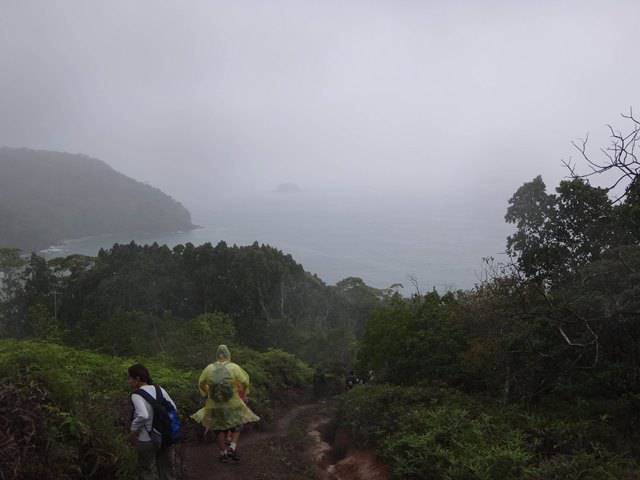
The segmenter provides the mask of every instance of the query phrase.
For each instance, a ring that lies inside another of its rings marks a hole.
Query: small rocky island
[[[285,183],[282,183],[277,186],[275,190],[276,193],[283,194],[292,194],[301,192],[302,190],[299,185],[298,185],[294,183],[289,182]]]

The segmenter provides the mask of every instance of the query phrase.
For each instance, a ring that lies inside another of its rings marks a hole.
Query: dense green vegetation
[[[209,337],[208,346],[216,341],[237,339],[241,344],[260,349],[275,347],[297,354],[306,360],[315,361],[328,358],[343,368],[353,360],[356,337],[363,331],[369,312],[387,297],[389,293],[368,287],[360,279],[348,278],[329,288],[317,277],[308,273],[288,255],[268,246],[229,247],[222,241],[217,245],[179,245],[171,249],[165,246],[115,245],[112,249],[100,251],[97,258],[73,256],[48,262],[34,254],[24,263],[15,250],[0,250],[0,267],[6,274],[4,313],[0,309],[0,331],[17,338],[58,338],[73,345],[119,355],[130,355],[140,348],[146,348],[148,353],[171,353],[171,357],[182,364],[200,355],[195,350],[182,351],[184,345],[193,345],[192,339]]]
[[[155,382],[166,388],[178,405],[187,430],[190,424],[187,417],[201,406],[202,401],[195,388],[199,370],[174,368],[163,359],[137,356],[130,358],[109,356],[44,342],[0,340],[0,349],[0,438],[3,450],[0,467],[3,478],[42,479],[76,478],[119,479],[134,478],[134,458],[127,439],[127,422],[130,409],[126,379],[127,366],[142,360],[151,371]],[[280,351],[256,352],[240,348],[234,358],[245,367],[252,377],[251,405],[263,418],[262,426],[268,425],[273,413],[273,403],[282,400],[288,390],[305,387],[309,383],[311,370],[292,355]]]
[[[637,449],[630,438],[620,438],[613,419],[608,416],[609,408],[599,408],[582,400],[574,402],[556,400],[535,406],[519,403],[500,405],[488,398],[472,396],[442,385],[402,386],[386,385],[358,386],[343,398],[337,424],[351,433],[356,444],[375,448],[383,461],[390,465],[393,479],[503,480],[632,479],[638,476]]]
[[[101,234],[145,232],[154,233],[193,229],[189,212],[180,204],[159,190],[118,173],[103,162],[86,156],[55,152],[20,149],[0,148],[0,243],[0,247],[18,247],[27,251],[41,249],[67,239]]]
[[[10,388],[14,397],[12,404],[5,404],[1,412],[3,423],[10,422],[1,434],[6,438],[15,437],[6,448],[11,451],[12,461],[3,462],[3,473],[9,478],[81,478],[95,471],[96,478],[131,478],[133,470],[132,452],[127,446],[125,422],[127,406],[126,368],[131,364],[131,360],[78,351],[47,343],[2,341],[0,345],[0,376],[3,394]],[[157,381],[167,388],[181,405],[192,405],[189,397],[193,389],[193,375],[163,366],[155,361],[150,366]]]
[[[375,446],[391,467],[394,478],[425,479],[628,479],[640,477],[639,425],[640,359],[640,177],[633,151],[636,126],[624,144],[617,135],[606,164],[591,163],[595,173],[617,171],[620,175],[614,190],[593,186],[585,176],[562,181],[552,195],[539,176],[518,189],[509,202],[506,219],[517,227],[515,233],[506,240],[511,263],[499,265],[487,260],[487,279],[471,291],[440,294],[434,292],[408,299],[395,297],[372,314],[361,343],[358,360],[361,373],[373,368],[381,385],[357,387],[341,403],[339,424],[351,433],[356,443]]]
[[[434,292],[410,299],[395,298],[372,315],[364,335],[359,359],[361,372],[373,368],[382,385],[357,387],[342,401],[340,424],[350,432],[357,443],[376,447],[396,478],[453,479],[569,479],[636,478],[640,473],[638,442],[639,409],[638,298],[640,263],[640,247],[632,245],[607,249],[595,260],[586,262],[553,282],[522,277],[519,271],[496,278],[472,291],[441,296]]]
[[[2,468],[18,468],[21,478],[81,478],[95,469],[94,478],[131,478],[131,454],[125,443],[127,412],[126,366],[141,361],[148,365],[157,382],[163,384],[177,400],[182,414],[194,413],[202,401],[196,392],[196,379],[202,368],[209,363],[218,343],[230,344],[233,357],[253,378],[249,404],[262,419],[258,428],[268,428],[277,407],[301,402],[309,392],[313,370],[292,354],[276,347],[286,348],[311,361],[321,358],[329,378],[334,370],[339,376],[353,360],[356,339],[372,309],[382,303],[387,293],[372,289],[356,278],[347,279],[331,288],[306,272],[290,257],[268,246],[229,247],[224,244],[168,248],[159,246],[117,245],[94,258],[75,256],[48,261],[36,255],[24,260],[16,249],[0,249],[0,271],[3,277],[0,292],[0,334],[17,339],[0,343],[0,382],[6,386],[10,404],[28,413],[38,427],[14,448],[16,462]],[[37,452],[43,462],[27,462],[30,452]],[[7,437],[24,427],[20,424],[11,424]],[[14,418],[14,410],[0,412],[3,418]],[[52,461],[57,469],[49,472],[44,469]],[[73,425],[73,433],[67,432],[67,425]],[[42,392],[35,398],[30,392]],[[53,441],[59,448],[49,448]]]

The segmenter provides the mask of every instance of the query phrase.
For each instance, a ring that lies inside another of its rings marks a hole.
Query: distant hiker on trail
[[[327,383],[326,376],[322,367],[317,367],[314,373],[313,380],[313,389],[315,399],[320,398],[326,395]]]
[[[203,371],[199,379],[199,389],[202,395],[207,397],[204,407],[190,417],[200,423],[206,428],[214,431],[220,454],[219,460],[226,463],[230,460],[239,461],[237,446],[241,428],[244,424],[260,420],[247,406],[245,402],[249,390],[250,382],[249,375],[238,365],[231,362],[231,355],[227,345],[219,345],[216,354],[216,362],[207,366]],[[228,433],[231,433],[231,440],[228,447],[226,443]]]
[[[345,383],[346,390],[349,390],[359,383],[359,381],[357,377],[354,372],[355,371],[350,371],[346,378]]]
[[[130,428],[132,441],[138,454],[137,473],[140,480],[174,480],[170,445],[176,438],[179,423],[175,404],[167,392],[161,387],[153,384],[149,371],[142,364],[136,364],[128,368],[128,383],[132,391],[130,396],[133,407],[132,419]]]

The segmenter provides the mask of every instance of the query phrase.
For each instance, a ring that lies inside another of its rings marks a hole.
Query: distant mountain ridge
[[[41,150],[19,149],[3,147],[0,151],[0,247],[6,246],[17,247],[27,251],[41,249],[67,239],[103,234],[126,233],[163,233],[194,228],[189,211],[173,198],[156,188],[133,179],[115,170],[103,161],[83,155]]]

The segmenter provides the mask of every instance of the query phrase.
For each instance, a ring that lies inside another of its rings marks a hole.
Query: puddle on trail
[[[377,461],[373,452],[366,450],[356,450],[351,448],[350,439],[346,435],[338,433],[331,438],[328,432],[330,421],[329,417],[317,417],[309,424],[308,433],[312,440],[311,455],[318,470],[318,479],[323,480],[389,480],[388,468],[384,465]]]

